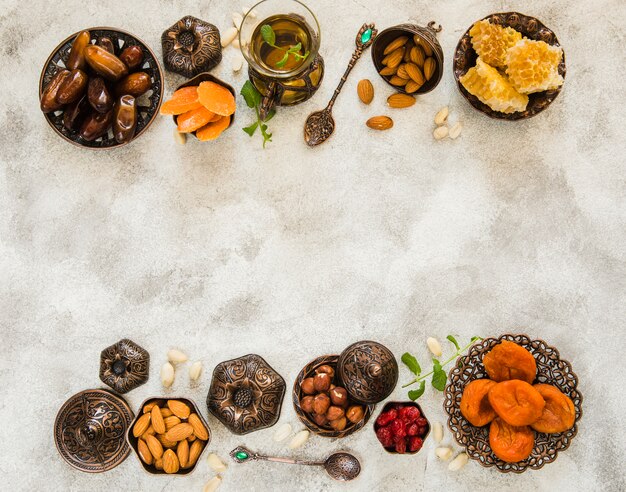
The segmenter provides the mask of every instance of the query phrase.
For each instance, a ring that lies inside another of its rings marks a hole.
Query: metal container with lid
[[[106,384],[116,391],[123,394],[147,382],[149,377],[149,364],[150,360],[149,353],[130,339],[123,339],[101,351],[100,364],[100,379]]]
[[[364,404],[374,404],[386,399],[393,391],[398,381],[398,365],[392,352],[385,346],[377,342],[366,340],[354,343],[345,349],[340,355],[337,365],[337,373],[339,378],[349,395],[355,400]]]

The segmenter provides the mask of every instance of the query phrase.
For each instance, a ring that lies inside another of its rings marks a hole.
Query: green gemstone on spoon
[[[235,455],[237,459],[242,461],[248,459],[249,456],[248,453],[242,451],[237,453]]]
[[[372,29],[368,29],[362,34],[361,39],[362,43],[366,43],[370,41],[372,36]]]

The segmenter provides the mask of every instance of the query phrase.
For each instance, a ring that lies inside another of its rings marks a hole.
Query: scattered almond
[[[244,60],[242,55],[238,53],[235,57],[232,62],[232,69],[234,72],[238,72],[242,69]]]
[[[447,126],[440,126],[434,130],[433,135],[436,140],[441,140],[447,137],[449,132],[449,131]]]
[[[460,122],[456,122],[449,130],[449,136],[451,139],[455,139],[459,137],[461,133],[462,129],[462,123]]]
[[[437,126],[439,126],[443,125],[446,121],[448,117],[449,113],[449,108],[446,106],[439,110],[439,111],[435,116],[434,121]]]
[[[243,8],[242,6],[242,13],[244,16],[248,16],[251,18],[256,18],[256,13],[249,8],[244,6]]]
[[[468,462],[469,458],[466,452],[463,452],[457,456],[450,462],[448,466],[448,470],[453,471],[457,471],[464,467]]]
[[[215,476],[208,481],[203,488],[203,492],[213,492],[218,489],[218,488],[221,484],[222,480],[219,476]]]
[[[305,443],[308,439],[310,434],[308,430],[303,430],[296,434],[292,439],[289,444],[289,448],[292,449],[296,449],[304,445]]]
[[[214,453],[210,453],[207,458],[208,465],[214,472],[219,473],[225,472],[227,468],[223,461],[220,459],[218,455]]]
[[[440,459],[444,461],[446,461],[450,459],[453,453],[453,450],[449,447],[439,447],[435,449],[435,455]]]
[[[428,337],[426,342],[428,347],[432,354],[436,357],[440,357],[442,354],[442,350],[441,346],[439,342],[436,338],[430,337]]]
[[[393,127],[393,121],[390,117],[386,116],[376,116],[369,119],[366,123],[369,128],[382,131],[387,130]]]
[[[433,437],[436,443],[439,444],[443,439],[443,425],[439,422],[435,422],[432,429],[433,431]]]
[[[195,382],[196,381],[200,378],[201,374],[202,374],[203,366],[201,361],[195,361],[191,366],[189,370],[189,376],[191,380]]]
[[[291,435],[292,431],[292,426],[289,424],[282,424],[284,425],[280,426],[274,435],[273,439],[277,442],[280,442],[284,440]]]
[[[173,364],[177,364],[186,362],[188,359],[187,355],[183,352],[177,349],[172,349],[167,352],[168,361]]]
[[[232,20],[234,27],[238,30],[240,30],[242,22],[243,22],[243,15],[237,12],[232,13]]]
[[[410,107],[414,105],[416,101],[415,97],[405,94],[400,93],[396,93],[388,97],[387,102],[388,106],[392,108],[406,108]]]
[[[238,33],[238,32],[237,28],[233,27],[231,27],[225,31],[221,37],[221,44],[223,48],[224,48],[231,44],[233,40],[237,37]]]
[[[160,373],[162,385],[167,388],[171,387],[174,381],[175,375],[174,368],[171,363],[167,362],[162,367]]]
[[[357,93],[360,100],[365,104],[369,105],[372,101],[374,97],[374,89],[373,85],[370,80],[366,79],[362,79],[364,80],[360,80],[357,86]]]

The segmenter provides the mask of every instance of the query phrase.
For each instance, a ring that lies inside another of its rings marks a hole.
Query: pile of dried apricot
[[[176,91],[169,100],[164,103],[161,108],[161,114],[176,116],[177,129],[181,133],[194,133],[200,141],[216,140],[230,125],[232,116],[236,109],[236,103],[233,94],[226,88],[212,81],[205,81],[196,86],[184,87]]]
[[[537,369],[535,359],[529,351],[513,342],[504,340],[483,357],[483,364],[490,379],[474,380],[465,387],[460,404],[461,413],[472,425],[480,427],[490,424],[489,440],[492,451],[499,458],[507,462],[517,462],[526,459],[533,450],[535,438],[534,431],[545,433],[561,433],[572,427],[575,421],[575,408],[571,399],[554,386],[547,384],[531,384],[535,381]]]

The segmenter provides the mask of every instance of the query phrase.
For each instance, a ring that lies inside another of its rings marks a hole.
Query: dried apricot
[[[532,428],[538,432],[551,433],[558,433],[563,432],[569,429],[574,425],[575,419],[575,408],[571,399],[554,386],[543,384],[538,384],[533,386],[541,395],[545,401],[545,406],[541,415],[538,420],[531,424]]]
[[[203,106],[179,115],[177,119],[178,131],[182,133],[191,133],[201,128],[209,123],[214,118],[214,114]]]
[[[539,392],[529,384],[520,380],[511,380],[499,383],[492,387],[488,395],[489,402],[499,417],[514,426],[521,426],[531,424],[537,420],[542,414],[545,405],[545,401]]]
[[[198,99],[198,95],[197,86],[190,87],[185,87],[176,91],[168,101],[164,102],[159,113],[166,115],[179,115],[198,108],[202,106]]]
[[[236,107],[235,99],[232,93],[224,87],[216,83],[209,81],[204,81],[198,87],[198,97],[201,104],[210,111],[221,116],[229,116],[235,113]]]
[[[223,116],[215,121],[211,122],[196,131],[196,137],[201,141],[215,140],[229,127],[230,123],[230,116]]]
[[[503,461],[511,463],[522,461],[530,456],[534,447],[535,436],[531,428],[527,426],[518,427],[510,425],[499,417],[492,421],[489,432],[489,440],[490,446],[494,454]]]
[[[486,371],[490,379],[498,382],[516,379],[532,383],[536,376],[536,361],[529,351],[517,344],[504,339],[500,344],[496,345],[489,353],[484,356],[483,363]]]
[[[460,406],[461,413],[472,425],[480,427],[485,425],[492,421],[497,416],[488,399],[488,394],[491,388],[498,384],[488,379],[481,379],[470,382],[465,388],[462,395]]]

